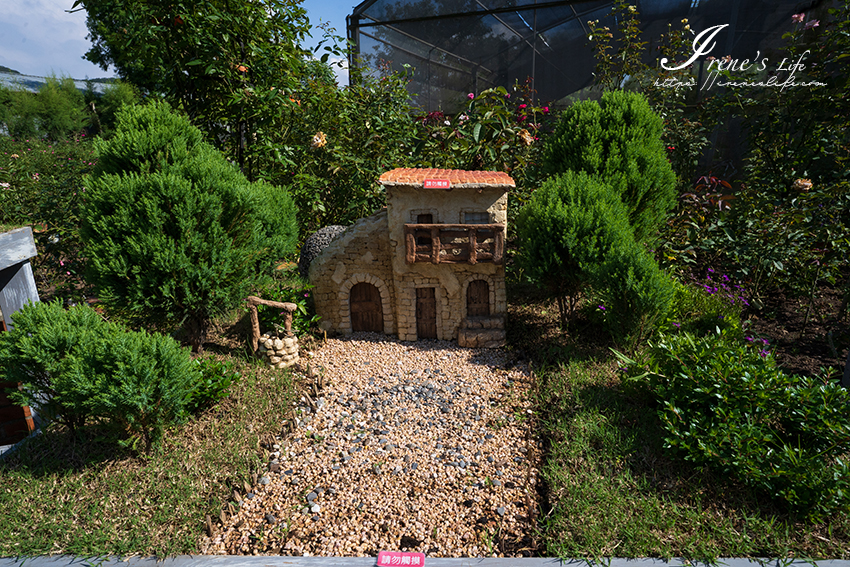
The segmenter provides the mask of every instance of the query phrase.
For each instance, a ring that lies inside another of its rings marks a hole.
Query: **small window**
[[[463,216],[464,216],[464,224],[490,224],[490,214],[487,212],[465,212]]]

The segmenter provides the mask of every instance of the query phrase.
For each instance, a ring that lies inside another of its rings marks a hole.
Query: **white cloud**
[[[335,73],[337,80],[337,84],[341,87],[346,87],[349,83],[349,79],[348,60],[344,57],[329,57],[328,62]]]

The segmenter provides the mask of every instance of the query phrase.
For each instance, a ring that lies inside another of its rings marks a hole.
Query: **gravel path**
[[[316,401],[303,397],[295,432],[271,446],[269,470],[243,498],[238,512],[226,521],[225,528],[206,542],[204,553],[363,556],[386,550],[418,551],[434,557],[529,555],[534,522],[539,449],[531,430],[532,417],[528,395],[531,379],[525,362],[514,366],[504,350],[466,349],[445,341],[400,342],[382,335],[359,333],[349,338],[332,340],[303,359],[322,372],[325,387]]]

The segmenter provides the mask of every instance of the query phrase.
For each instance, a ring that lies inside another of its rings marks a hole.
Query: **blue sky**
[[[115,76],[114,69],[105,71],[81,58],[91,45],[86,38],[87,32],[85,10],[68,14],[75,0],[0,0],[0,64],[28,75],[43,76],[51,74],[79,79]],[[301,5],[307,10],[311,25],[315,26],[320,22],[329,22],[336,30],[336,35],[345,37],[345,18],[359,2],[354,0],[305,0]],[[316,30],[314,43],[321,39],[321,30]]]

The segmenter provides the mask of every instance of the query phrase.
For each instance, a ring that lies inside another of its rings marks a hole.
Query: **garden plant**
[[[202,138],[202,134],[185,119],[172,112],[163,102],[125,109],[119,116],[116,134],[109,140],[96,143],[99,164],[87,184],[87,198],[80,229],[88,259],[88,276],[105,308],[143,325],[181,326],[196,353],[202,350],[211,318],[237,305],[264,276],[268,277],[274,262],[293,252],[296,233],[294,206],[285,190],[260,182],[250,183]]]
[[[38,96],[0,89],[0,203],[0,224],[33,226],[39,253],[33,264],[43,301],[16,314],[14,331],[0,335],[0,374],[24,386],[15,396],[56,421],[0,462],[0,555],[71,553],[86,555],[198,553],[200,541],[229,518],[263,474],[305,383],[299,372],[269,370],[246,354],[242,300],[250,293],[299,305],[292,327],[303,344],[314,345],[310,287],[272,268],[294,260],[298,242],[321,226],[350,223],[381,208],[384,196],[376,178],[390,167],[455,167],[506,171],[518,182],[509,206],[508,277],[508,351],[517,365],[529,359],[534,371],[532,420],[543,444],[538,463],[542,490],[524,503],[539,528],[524,553],[566,557],[684,557],[711,562],[726,556],[847,558],[850,438],[846,390],[836,385],[849,343],[850,239],[846,65],[850,1],[818,6],[786,23],[789,58],[809,50],[812,63],[799,78],[825,83],[817,89],[729,89],[707,93],[659,88],[657,82],[688,76],[656,66],[656,54],[680,62],[690,49],[691,29],[686,19],[669,25],[660,39],[642,38],[639,8],[618,0],[611,19],[589,22],[588,44],[597,57],[595,101],[576,102],[563,111],[537,99],[526,81],[460,95],[462,112],[422,114],[406,91],[407,74],[352,72],[352,85],[338,86],[326,60],[307,61],[300,43],[310,26],[297,2],[204,1],[193,8],[171,2],[78,0],[88,12],[94,62],[115,65],[127,83],[112,84],[103,95],[73,91],[63,79],[51,80]],[[732,160],[717,143],[731,117],[742,124],[744,154]],[[346,55],[339,39],[324,31],[329,56]],[[280,322],[279,313],[265,309],[260,322],[267,330]],[[206,353],[190,355],[166,331]],[[488,533],[491,552],[511,544]]]

